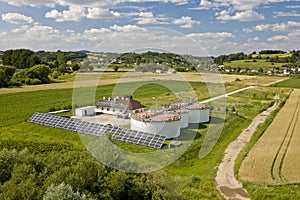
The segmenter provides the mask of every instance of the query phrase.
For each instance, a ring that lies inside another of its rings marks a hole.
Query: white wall
[[[101,112],[107,114],[115,115],[122,114],[125,110],[124,108],[121,112],[121,109],[108,107],[103,107],[103,110],[101,109],[102,107],[98,107],[100,108],[96,108],[95,111],[97,112]],[[110,110],[107,110],[108,109]]]
[[[187,128],[189,124],[189,113],[188,112],[186,113],[182,113],[180,114],[181,118],[180,123],[180,128]]]
[[[198,110],[189,110],[189,123],[204,123],[209,121],[210,113],[210,109],[200,109],[202,110],[196,109]]]
[[[75,110],[75,115],[78,116],[82,117],[83,116],[88,116],[95,115],[95,106],[89,106],[85,107],[77,108]]]
[[[180,121],[161,122],[144,122],[136,120],[132,118],[131,119],[131,129],[134,130],[146,132],[155,134],[166,135],[167,137],[167,139],[174,138],[180,135]]]

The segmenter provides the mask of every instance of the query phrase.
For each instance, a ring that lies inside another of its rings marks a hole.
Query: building
[[[145,108],[145,106],[140,103],[141,102],[134,100],[131,95],[130,97],[122,97],[110,98],[106,98],[104,97],[102,101],[96,103],[96,107],[95,112],[98,113],[102,113],[114,115],[121,117],[127,118],[131,116],[132,114],[136,113],[143,112]]]
[[[169,139],[175,138],[179,136],[180,134],[180,120],[181,118],[179,114],[165,111],[158,111],[160,112],[146,111],[148,112],[137,113],[132,115],[131,118],[131,130],[141,131],[149,133],[164,135]]]
[[[87,106],[85,107],[76,108],[75,111],[75,115],[81,117],[87,116],[91,116],[95,115],[95,106]]]

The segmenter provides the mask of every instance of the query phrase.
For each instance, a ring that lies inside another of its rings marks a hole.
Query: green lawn
[[[272,63],[265,60],[264,59],[252,59],[250,60],[238,60],[229,62],[225,62],[224,65],[225,67],[238,68],[244,68],[257,69],[257,70],[261,68],[264,69],[266,69],[270,67],[277,67],[281,68],[284,65],[288,63],[273,63],[275,65],[272,65]],[[253,62],[253,60],[257,61],[255,62]]]
[[[300,89],[300,78],[292,78],[281,82],[277,84],[277,87],[294,88]]]
[[[213,124],[204,124],[199,127],[191,127],[183,131],[182,137],[183,141],[189,133],[194,132],[196,138],[186,152],[176,161],[164,169],[178,185],[174,190],[179,190],[183,195],[184,199],[223,199],[216,189],[214,179],[218,165],[222,158],[227,145],[237,137],[243,129],[247,127],[251,122],[252,118],[262,110],[267,108],[273,100],[270,97],[275,93],[271,88],[266,91],[256,90],[247,91],[233,96],[227,99],[228,112],[225,124],[217,144],[208,155],[203,158],[198,157],[199,151],[206,138],[208,127],[212,128],[217,127],[219,119]],[[29,149],[32,153],[47,155],[53,151],[59,152],[78,151],[83,151],[84,147],[79,137],[76,133],[33,124],[26,122],[31,115],[35,112],[46,112],[54,108],[57,109],[70,108],[72,104],[72,89],[61,89],[59,90],[49,90],[21,93],[16,93],[0,95],[0,112],[5,114],[0,116],[0,141],[1,149],[5,148],[22,150],[21,149],[25,148]],[[169,81],[165,82],[144,82],[142,87],[134,90],[133,96],[149,107],[158,101],[165,103],[176,100],[175,96],[172,91],[177,93],[187,88],[185,85],[177,81]],[[100,100],[103,96],[110,97],[115,85],[106,85],[97,87],[95,100]],[[195,89],[199,99],[204,99],[209,97],[205,83],[191,83],[192,88]],[[119,147],[135,152],[147,152],[153,150],[148,150],[143,147],[137,147],[133,145],[118,142]],[[125,94],[128,89],[137,87],[142,83],[128,83],[120,85],[120,90]],[[231,112],[232,105],[238,110],[238,115]],[[216,108],[213,114],[216,120],[219,114]],[[218,134],[218,132],[213,132],[208,138]],[[87,93],[92,90],[88,88]]]

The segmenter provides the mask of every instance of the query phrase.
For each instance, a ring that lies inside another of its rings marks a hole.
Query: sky
[[[300,50],[300,0],[166,0],[45,0],[0,0],[0,50],[25,48],[37,51],[41,50],[52,51],[72,51],[87,50],[97,52],[127,52],[151,50],[203,56],[213,56],[241,52],[249,53],[266,49],[275,49],[287,51]]]

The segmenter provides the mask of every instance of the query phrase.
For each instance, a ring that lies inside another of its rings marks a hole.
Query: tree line
[[[117,68],[123,67],[128,68],[132,68],[137,67],[138,69],[141,68],[144,70],[145,66],[152,66],[156,65],[165,66],[171,68],[172,68],[177,71],[190,71],[194,69],[194,66],[189,62],[184,57],[177,54],[171,53],[163,53],[155,52],[147,51],[149,52],[141,53],[134,53],[136,52],[129,53],[125,53],[118,57],[115,61],[111,63],[111,67],[113,67],[117,66]],[[152,67],[151,69],[145,69],[147,71],[152,71]]]
[[[52,79],[55,79],[62,75],[66,73],[71,73],[80,69],[80,63],[83,59],[87,57],[86,53],[82,52],[64,52],[60,51],[54,52],[47,52],[43,51],[35,52],[28,49],[16,49],[14,50],[8,50],[3,52],[1,57],[2,61],[2,66],[0,66],[0,87],[4,87],[26,85],[32,85],[39,84],[50,83]],[[69,64],[68,65],[68,61],[74,61]]]
[[[115,170],[105,166],[94,159],[87,152],[69,151],[65,153],[57,152],[52,152],[45,154],[34,154],[25,149],[21,151],[3,149],[0,153],[0,199],[10,199],[14,200],[31,199],[31,200],[38,199],[51,200],[55,199],[64,200],[102,199],[106,200],[117,199],[124,200],[128,199],[137,200],[181,199],[181,195],[175,190],[176,186],[164,171],[142,174],[131,174]]]
[[[222,65],[226,62],[232,62],[230,61],[240,60],[253,59],[253,61],[256,61],[256,59],[264,59],[272,63],[276,62],[277,63],[290,63],[286,66],[289,67],[300,67],[299,62],[300,64],[300,51],[292,51],[290,56],[284,56],[280,57],[280,56],[274,54],[281,54],[286,53],[286,52],[279,50],[261,50],[258,55],[254,50],[254,52],[248,55],[242,52],[226,55],[221,55],[213,59],[215,64]],[[273,55],[272,56],[268,56],[269,54],[273,54]],[[262,54],[265,54],[263,58]]]

